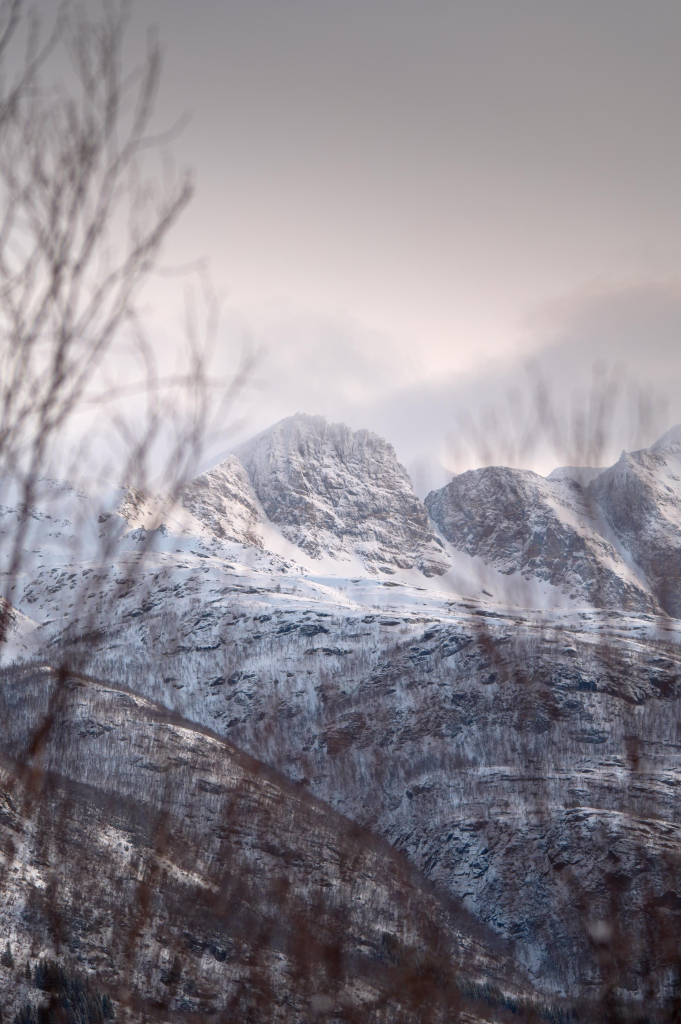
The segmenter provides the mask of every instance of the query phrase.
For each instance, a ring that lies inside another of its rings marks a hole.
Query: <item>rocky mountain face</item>
[[[147,493],[135,488],[127,488],[114,510],[101,515],[100,522],[115,522],[122,519],[129,529],[141,531],[140,536],[155,531],[182,533],[188,537],[202,536],[209,541],[235,543],[262,549],[263,541],[260,525],[266,518],[244,468],[235,456],[231,455],[208,473],[203,473],[186,484],[175,497]]]
[[[367,430],[353,431],[341,424],[329,424],[322,418],[298,414],[279,423],[236,450],[269,519],[279,527],[286,538],[312,557],[357,555],[369,570],[392,574],[397,569],[417,568],[426,576],[441,575],[450,567],[441,542],[435,535],[422,502],[416,497],[407,473],[398,462],[392,445]]]
[[[195,478],[181,491],[180,503],[220,541],[231,541],[255,547],[263,547],[262,534],[258,527],[266,518],[246,472],[236,456],[231,455],[212,470]]]
[[[439,491],[431,492],[425,499],[429,514],[447,540],[470,555],[476,555],[506,574],[519,573],[527,578],[535,576],[561,588],[568,596],[598,607],[632,610],[654,610],[656,603],[645,582],[637,572],[617,536],[609,535],[603,512],[593,496],[590,487],[583,488],[576,478],[547,479],[529,471],[491,467],[461,474]]]
[[[628,454],[623,452],[618,462],[600,475],[589,485],[589,492],[602,509],[609,524],[645,574],[651,590],[662,608],[671,616],[681,616],[681,427],[675,427],[650,448]]]
[[[5,723],[2,827],[15,845],[1,927],[25,957],[54,952],[54,927],[39,908],[51,881],[64,877],[64,849],[82,852],[89,909],[78,916],[69,882],[57,897],[69,956],[113,986],[133,962],[135,991],[172,1001],[173,1014],[207,1013],[209,1007],[258,1006],[262,982],[284,994],[274,1017],[252,1013],[252,1019],[380,1019],[400,976],[414,977],[410,950],[433,947],[462,973],[457,999],[491,978],[496,1000],[460,1019],[503,1020],[503,1001],[582,999],[581,1020],[604,1020],[617,1003],[663,1015],[681,993],[677,942],[681,859],[681,618],[675,618],[677,519],[681,512],[679,431],[605,471],[562,470],[550,476],[494,468],[461,475],[427,499],[433,526],[388,444],[370,434],[298,416],[272,428],[189,485],[174,505],[132,494],[90,532],[103,546],[74,549],[74,530],[52,511],[32,509],[30,549],[12,590],[12,656],[30,664],[3,669],[0,708]],[[446,559],[484,566],[501,581],[545,579],[563,603],[534,608],[513,599],[513,589],[462,597]],[[131,952],[114,941],[109,890],[123,907],[133,906],[138,883],[154,920]],[[336,975],[312,957],[314,980],[300,982],[297,921],[314,919],[320,907],[312,949],[341,943]],[[43,814],[31,795],[36,765],[79,802],[70,818],[59,801]],[[238,913],[214,893],[230,890],[225,871],[249,894]],[[166,838],[162,869],[148,823],[161,820]],[[404,993],[386,1019],[419,1019]],[[6,506],[0,527],[12,534],[23,512]],[[55,680],[70,681],[64,706],[53,700]],[[253,945],[255,934],[276,935],[261,957]],[[271,897],[283,887],[288,894],[283,912]],[[96,505],[77,501],[85,521]],[[218,902],[204,913],[203,892]]]
[[[172,619],[165,603],[142,617],[143,592],[116,600],[117,619],[87,651],[92,671],[99,676],[143,680],[144,691],[215,729],[399,849],[431,880],[507,941],[545,996],[578,992],[599,995],[603,977],[590,932],[606,919],[631,939],[639,954],[625,961],[629,993],[643,999],[647,986],[663,987],[670,964],[663,956],[653,973],[645,958],[651,899],[660,935],[675,924],[679,841],[677,792],[681,775],[678,732],[681,673],[680,629],[650,616],[611,617],[604,613],[533,614],[427,595],[413,587],[343,582],[343,593],[315,587],[290,570],[275,575],[269,562],[258,573],[238,567],[222,579],[211,563],[187,567]],[[199,586],[205,595],[204,611],[189,611]],[[164,590],[175,573],[161,572],[157,582]],[[68,652],[74,657],[74,634],[67,635]]]
[[[441,540],[437,537],[423,504],[416,496],[406,470],[400,465],[390,444],[365,429],[355,432],[341,424],[329,424],[322,418],[298,414],[282,421],[243,445],[212,468],[189,482],[175,500],[128,490],[116,510],[131,528],[153,531],[162,528],[218,542],[233,542],[262,549],[265,544],[263,526],[270,523],[308,558],[354,563],[357,570],[390,575],[401,569],[416,569],[427,577],[444,574],[450,565]]]
[[[587,602],[592,606],[625,610],[661,610],[677,618],[681,612],[681,428],[675,427],[649,449],[622,455],[617,464],[603,471],[567,467],[544,478],[527,471],[495,467],[463,473],[440,490],[431,492],[426,499],[427,509],[444,537],[460,550],[478,556],[504,573],[540,578],[560,587],[570,598]]]

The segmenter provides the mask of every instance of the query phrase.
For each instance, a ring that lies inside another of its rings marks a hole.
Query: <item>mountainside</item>
[[[40,816],[49,848],[94,852],[87,888],[94,908],[121,885],[117,848],[102,838],[104,794],[130,802],[124,830],[139,830],[161,801],[195,885],[211,893],[220,822],[235,799],[248,825],[237,831],[248,905],[267,932],[275,910],[257,902],[284,878],[293,881],[267,977],[276,969],[284,1003],[303,1016],[314,994],[329,994],[323,965],[320,986],[296,999],[295,929],[284,922],[315,916],[324,945],[342,920],[343,963],[357,975],[351,999],[338,980],[347,1019],[370,1020],[415,948],[431,948],[427,919],[438,926],[434,948],[461,965],[467,994],[486,976],[513,998],[584,998],[583,1020],[602,1020],[603,1000],[670,1007],[681,991],[677,935],[681,869],[681,618],[672,617],[678,595],[679,431],[598,471],[567,467],[547,477],[497,467],[460,475],[425,503],[445,540],[439,540],[389,444],[315,418],[295,416],[253,440],[189,484],[174,501],[128,491],[105,511],[88,496],[56,483],[45,488],[45,505],[0,509],[7,572],[7,538],[20,536],[25,558],[14,579],[7,660],[21,656],[55,671],[37,675],[7,667],[1,687],[8,785],[25,794],[32,776],[16,768],[56,678],[70,680],[69,702],[49,719],[57,727],[38,749],[41,764],[69,784],[88,827],[68,820],[68,843],[59,847],[56,812]],[[200,965],[180,945],[194,896],[187,889],[155,889],[153,936],[167,929],[173,939],[140,942],[137,971],[164,993],[165,950],[176,949],[183,979],[201,976],[198,993],[171,994],[177,1014],[227,1004],[242,984],[258,988],[247,957],[218,977],[206,950],[247,946],[255,925],[221,910],[198,941]],[[23,951],[31,938],[48,953],[49,924],[23,910],[39,899],[30,887],[44,868],[29,847],[2,926]],[[376,916],[334,869],[350,819],[379,843],[362,868],[383,908]],[[123,971],[123,951],[95,955],[97,928],[81,945],[69,938],[70,955],[110,983]],[[401,926],[406,960],[382,953],[400,891],[411,893]],[[65,925],[83,934],[88,915],[78,919],[67,885],[60,897]],[[12,819],[15,837],[38,827],[38,809]],[[225,778],[248,780],[253,819]],[[500,1004],[480,1012],[484,1019],[502,1019]],[[476,586],[456,591],[464,567]]]
[[[388,1004],[391,1020],[446,1020],[452,1011],[503,1008],[504,1002],[533,998],[531,987],[503,948],[461,909],[440,900],[404,859],[233,746],[133,694],[99,683],[41,672],[10,672],[0,692],[0,712],[8,726],[0,741],[0,824],[4,883],[0,925],[19,964],[42,955],[87,965],[113,994],[118,1014],[127,1006],[137,1021],[161,1007],[176,1020],[214,1019],[307,1021],[319,1009],[339,1020],[380,1021]],[[419,986],[409,981],[417,959],[446,974],[442,988],[425,1006]],[[25,981],[21,971],[2,1007],[7,1012],[40,997]],[[39,759],[26,753],[46,714],[55,717],[54,727],[46,731]],[[12,980],[0,969],[0,982]]]
[[[660,605],[668,614],[677,617],[681,616],[681,427],[674,427],[650,448],[628,454],[623,452],[618,462],[590,483],[589,492],[602,509],[609,523],[645,573],[651,589]]]
[[[231,542],[259,548],[263,548],[262,524],[266,518],[244,469],[238,459],[231,455],[208,473],[203,473],[187,483],[176,497],[144,493],[134,488],[127,488],[113,513],[103,513],[99,522],[122,519],[126,528],[138,531],[140,540],[153,538],[142,536],[156,531],[181,533],[187,536],[201,536],[207,542]]]
[[[245,470],[237,458],[232,455],[212,470],[197,477],[184,488],[180,496],[182,504],[188,510],[220,540],[233,541],[257,547],[263,547],[262,533],[258,528],[265,518],[264,513]]]
[[[508,575],[517,572],[526,577],[535,576],[561,588],[567,595],[597,607],[631,610],[655,610],[656,603],[645,582],[636,572],[616,536],[609,536],[603,513],[592,495],[593,483],[586,491],[572,474],[548,480],[530,471],[491,467],[461,474],[439,491],[431,492],[425,499],[429,514],[447,540],[470,555],[476,555]]]
[[[566,466],[544,478],[527,471],[495,467],[464,473],[425,498],[429,514],[444,536],[457,549],[478,557],[505,572],[549,581],[571,597],[597,607],[639,611],[660,609],[677,618],[681,613],[681,427],[676,426],[649,448],[622,455],[615,466],[602,470]]]
[[[229,574],[212,560],[186,560],[183,571],[155,566],[158,589],[176,594],[171,614],[167,600],[141,614],[146,604],[144,584],[115,603],[110,623],[83,652],[96,674],[122,679],[207,724],[295,780],[345,814],[388,839],[430,878],[516,947],[516,955],[545,992],[597,992],[602,979],[592,951],[589,926],[613,914],[611,885],[624,887],[626,902],[617,909],[618,925],[642,942],[649,924],[643,911],[647,900],[676,900],[680,770],[677,718],[681,684],[681,630],[647,616],[611,617],[597,613],[529,614],[431,595],[408,585],[314,578],[264,562],[259,570],[236,564]],[[627,964],[627,985],[640,996],[653,980],[664,986],[664,965],[653,975],[644,960]],[[73,659],[76,628],[65,635],[65,654]],[[589,892],[588,911],[579,909],[583,892]]]

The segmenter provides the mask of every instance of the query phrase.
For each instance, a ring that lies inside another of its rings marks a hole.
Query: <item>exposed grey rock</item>
[[[623,452],[618,462],[600,475],[589,486],[589,494],[602,508],[608,522],[646,575],[651,589],[662,608],[673,617],[681,617],[681,425],[673,428],[649,448],[627,454]]]
[[[269,519],[280,527],[286,538],[316,559],[327,553],[336,558],[358,554],[370,571],[392,573],[397,568],[418,568],[427,576],[440,575],[450,567],[442,545],[433,530],[422,502],[416,497],[407,473],[397,460],[392,445],[366,429],[354,432],[342,424],[328,424],[324,418],[297,414],[278,423],[235,450],[248,473],[256,493]]]
[[[605,470],[575,467],[557,468],[545,479],[527,471],[494,467],[461,474],[445,487],[425,498],[431,517],[452,545],[506,572],[539,577],[599,607],[627,610],[663,609],[675,618],[681,616],[681,425],[671,429],[650,448],[623,454],[615,465]]]
[[[245,471],[237,458],[231,454],[218,465],[187,483],[176,496],[146,492],[134,487],[126,488],[113,511],[100,515],[99,520],[109,530],[137,531],[141,540],[149,540],[147,532],[160,530],[162,534],[203,535],[204,539],[227,543],[236,543],[257,548],[263,548],[263,539],[260,525],[266,518]]]
[[[245,471],[237,456],[231,455],[217,466],[192,480],[183,490],[180,497],[183,505],[220,540],[236,542],[262,548],[263,540],[258,526],[266,517]]]
[[[656,602],[615,536],[611,534],[590,491],[585,492],[575,477],[576,470],[548,480],[530,471],[496,467],[461,473],[445,487],[427,495],[426,505],[433,520],[447,539],[458,549],[477,556],[507,574],[518,572],[526,577],[535,576],[558,587],[566,594],[599,607],[638,610],[654,610]]]

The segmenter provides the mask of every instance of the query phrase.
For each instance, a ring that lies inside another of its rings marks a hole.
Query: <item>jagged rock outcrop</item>
[[[476,555],[508,575],[517,572],[526,577],[535,576],[559,588],[567,595],[598,607],[634,610],[654,610],[656,602],[615,536],[608,528],[591,491],[580,486],[577,470],[565,471],[557,478],[544,478],[533,472],[501,467],[491,467],[460,474],[443,488],[427,495],[426,504],[431,517],[447,540],[469,555]]]
[[[598,503],[611,527],[646,575],[651,589],[660,605],[670,615],[681,618],[681,425],[673,428],[649,448],[630,453],[623,452],[618,462],[598,476],[589,486],[589,495]]]
[[[508,573],[518,572],[545,580],[597,607],[631,610],[662,609],[669,615],[681,618],[681,426],[674,427],[648,449],[622,454],[617,464],[605,470],[563,466],[545,479],[529,471],[492,467],[461,474],[445,487],[429,494],[425,501],[434,522],[454,546]]]
[[[280,527],[285,537],[315,559],[325,554],[338,558],[356,553],[370,570],[391,574],[398,568],[418,568],[425,576],[440,575],[449,567],[441,542],[436,537],[424,507],[415,494],[407,473],[397,460],[392,445],[366,429],[354,432],[342,424],[328,424],[324,418],[297,414],[278,423],[235,450],[269,519]]]

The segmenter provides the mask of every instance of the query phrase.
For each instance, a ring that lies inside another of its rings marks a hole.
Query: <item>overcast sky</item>
[[[249,395],[249,432],[296,410],[321,413],[388,433],[407,463],[420,453],[452,458],[451,438],[463,414],[481,416],[486,399],[498,404],[525,380],[528,356],[537,356],[556,394],[587,393],[597,359],[645,388],[668,393],[664,417],[681,419],[679,333],[681,326],[681,4],[676,0],[198,0],[136,0],[135,33],[154,23],[166,50],[159,112],[161,122],[188,110],[193,117],[174,148],[179,162],[196,168],[197,197],[174,234],[168,259],[209,258],[214,283],[227,296],[221,345],[227,350],[244,338],[264,347],[257,389]],[[178,310],[174,283],[155,290],[153,320],[159,332],[171,329]],[[613,443],[617,450],[640,439],[634,428]]]

